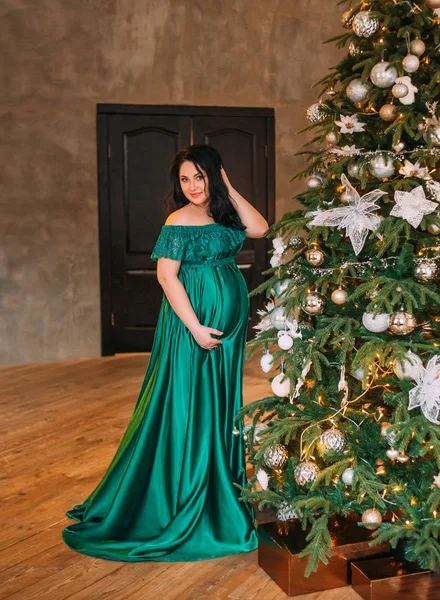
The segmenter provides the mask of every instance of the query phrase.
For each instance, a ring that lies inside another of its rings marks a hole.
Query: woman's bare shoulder
[[[164,225],[186,225],[191,224],[191,215],[188,211],[186,206],[171,213],[167,218]]]

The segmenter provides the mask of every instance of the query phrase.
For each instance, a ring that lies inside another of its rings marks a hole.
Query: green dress
[[[165,257],[181,261],[178,277],[182,283],[200,323],[224,332],[219,338],[224,342],[213,350],[202,349],[173,310],[164,293],[148,367],[132,416],[111,464],[100,483],[82,504],[75,506],[65,514],[78,522],[63,529],[63,540],[73,550],[99,558],[122,561],[196,561],[251,551],[258,547],[253,508],[239,499],[240,491],[233,483],[246,484],[245,453],[242,435],[237,436],[232,433],[235,423],[241,432],[241,424],[232,420],[242,404],[242,388],[245,344],[249,310],[249,300],[245,280],[233,258],[241,248],[245,237],[245,232],[214,223],[200,226],[163,225],[151,258]]]

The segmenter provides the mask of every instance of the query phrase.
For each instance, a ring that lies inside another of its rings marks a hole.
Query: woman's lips
[[[198,193],[191,193],[191,196],[195,197],[200,195],[202,193],[200,192]]]

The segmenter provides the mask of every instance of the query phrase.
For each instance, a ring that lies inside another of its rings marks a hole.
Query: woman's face
[[[206,204],[209,199],[209,187],[207,174],[200,167],[201,175],[197,170],[194,164],[190,161],[184,161],[180,168],[179,178],[182,191],[187,199],[193,204],[200,205]]]

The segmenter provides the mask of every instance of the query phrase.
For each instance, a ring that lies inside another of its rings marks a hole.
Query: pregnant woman
[[[78,522],[63,529],[63,540],[73,550],[99,558],[122,561],[195,561],[251,551],[258,547],[252,508],[239,500],[239,490],[233,483],[246,484],[245,455],[242,437],[233,435],[233,418],[241,406],[245,345],[249,306],[246,283],[234,260],[246,237],[262,238],[269,227],[266,220],[231,186],[217,151],[209,145],[192,145],[177,152],[171,167],[173,211],[164,224],[152,254],[157,263],[157,276],[164,292],[150,359],[133,414],[115,455],[102,480],[82,504],[75,506],[65,514]]]

